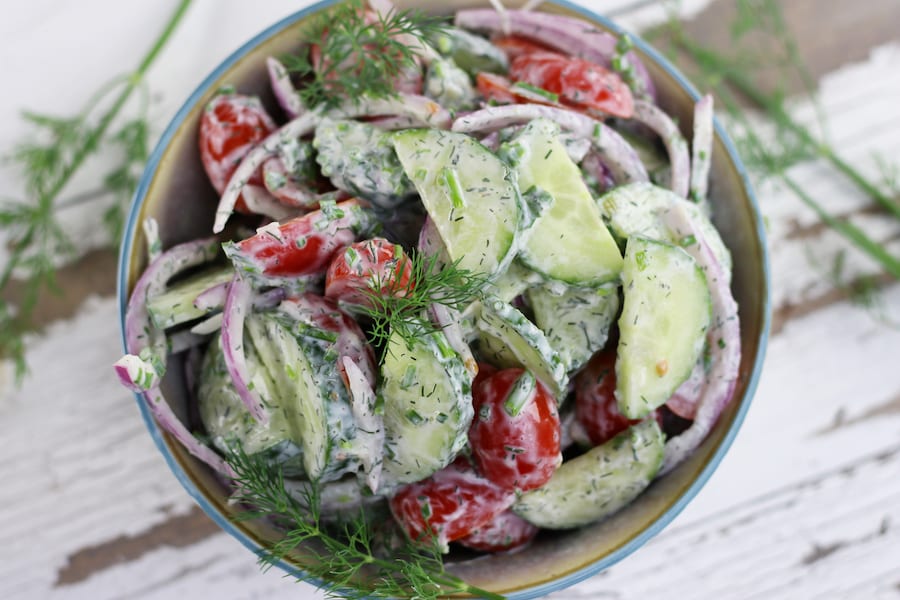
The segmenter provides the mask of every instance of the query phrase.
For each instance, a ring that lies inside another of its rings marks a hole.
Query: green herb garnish
[[[376,345],[386,344],[392,333],[396,333],[411,346],[421,336],[437,331],[436,327],[429,328],[430,321],[421,318],[422,312],[435,303],[453,310],[462,310],[479,297],[489,280],[489,276],[459,267],[460,259],[444,266],[437,255],[430,256],[415,252],[405,261],[398,261],[397,270],[385,282],[376,277],[364,293],[369,301],[369,306],[360,309],[362,313],[371,318],[373,322],[369,335]]]
[[[134,72],[114,79],[99,89],[81,112],[72,117],[59,117],[24,111],[21,116],[34,128],[33,137],[18,144],[6,158],[20,172],[25,184],[26,198],[0,200],[0,228],[9,242],[10,256],[0,275],[0,356],[11,358],[15,362],[17,379],[21,380],[26,370],[23,336],[33,328],[32,317],[42,293],[48,290],[59,294],[55,277],[57,264],[74,253],[74,245],[56,214],[56,209],[113,195],[115,202],[102,214],[112,241],[117,242],[123,225],[124,207],[131,197],[148,156],[149,123],[146,117],[146,93],[137,117],[120,123],[116,120],[135,90],[143,89],[145,76],[183,17],[191,0],[182,0],[177,7],[159,36]],[[104,178],[100,189],[64,202],[60,200],[61,193],[86,160],[103,148],[109,148],[120,160]],[[23,290],[18,301],[10,301],[13,280],[23,277]]]
[[[420,11],[396,10],[380,15],[366,11],[363,0],[351,0],[317,16],[303,32],[304,41],[318,46],[317,57],[308,49],[300,54],[284,57],[284,64],[288,70],[305,78],[298,92],[303,103],[310,108],[321,106],[334,108],[345,102],[358,100],[362,97],[379,98],[396,96],[394,78],[408,69],[418,68],[416,54],[429,48],[427,41],[442,32],[447,26],[443,19],[426,15]]]
[[[503,596],[472,586],[445,570],[441,552],[434,536],[414,543],[404,539],[383,552],[377,549],[383,546],[374,527],[362,512],[342,522],[325,522],[322,517],[318,484],[309,484],[300,498],[296,498],[286,491],[282,468],[271,466],[259,455],[249,456],[238,446],[230,451],[226,459],[234,473],[235,500],[251,506],[237,517],[241,521],[263,518],[272,519],[284,529],[284,536],[260,555],[260,564],[269,567],[288,557],[303,543],[303,556],[296,556],[302,568],[310,577],[319,579],[327,596],[332,598],[409,597],[430,600],[453,594],[467,594],[491,600],[502,600]]]

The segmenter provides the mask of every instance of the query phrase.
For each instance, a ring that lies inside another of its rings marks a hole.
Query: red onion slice
[[[458,27],[469,29],[520,35],[534,40],[556,50],[609,68],[616,53],[617,37],[611,34],[600,30],[586,21],[580,19],[546,13],[517,10],[507,10],[502,14],[490,9],[473,9],[456,12],[455,23]],[[633,67],[638,87],[651,98],[655,97],[654,85],[645,66],[634,51],[630,51],[625,55]]]
[[[718,261],[699,228],[692,220],[682,203],[673,203],[672,207],[664,216],[665,221],[677,237],[694,236],[697,242],[684,248],[705,272],[711,296],[713,317],[711,326],[707,336],[710,355],[710,366],[702,393],[698,401],[694,422],[686,431],[666,442],[663,465],[659,473],[666,473],[679,464],[697,448],[707,436],[721,413],[732,398],[739,374],[741,351],[740,327],[737,304],[732,295],[724,268]]]
[[[690,198],[702,206],[707,203],[707,192],[713,140],[713,97],[707,93],[695,104],[694,113],[690,186]]]
[[[295,119],[307,110],[299,96],[291,81],[289,73],[282,63],[273,57],[267,57],[266,64],[271,86],[274,96],[286,115],[290,119]]]
[[[669,187],[675,193],[684,198],[688,196],[690,173],[690,162],[687,143],[674,122],[668,115],[652,103],[642,100],[636,100],[634,104],[635,110],[634,119],[644,124],[660,136],[669,154],[671,179]]]
[[[356,442],[366,478],[366,483],[373,493],[377,492],[380,482],[382,468],[385,433],[383,418],[376,410],[377,399],[371,383],[355,361],[348,356],[343,356],[341,360],[347,380],[347,386],[350,393],[352,413],[356,422]]]
[[[262,424],[269,423],[269,417],[263,401],[257,392],[250,387],[250,375],[244,351],[244,321],[251,307],[252,290],[250,285],[241,278],[239,274],[235,274],[229,287],[222,316],[222,345],[225,364],[234,384],[235,388],[251,415]]]

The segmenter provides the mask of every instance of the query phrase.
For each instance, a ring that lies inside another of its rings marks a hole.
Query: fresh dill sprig
[[[284,56],[284,63],[288,70],[302,77],[304,81],[298,92],[305,106],[333,108],[347,101],[356,101],[363,97],[382,98],[396,95],[394,79],[409,69],[418,68],[416,62],[416,45],[423,49],[427,44],[427,39],[440,33],[447,25],[442,19],[411,10],[392,10],[385,15],[366,10],[362,0],[349,0],[316,17],[303,33],[303,39],[310,45],[299,54]],[[312,53],[312,44],[317,47],[316,53]]]
[[[286,490],[283,472],[258,455],[248,456],[238,444],[231,448],[226,459],[233,471],[234,500],[249,505],[247,511],[237,516],[239,520],[270,518],[284,529],[283,537],[260,555],[260,565],[267,568],[288,557],[295,558],[309,577],[318,579],[328,598],[361,598],[375,597],[396,598],[411,597],[430,600],[453,594],[466,594],[491,600],[501,600],[503,596],[472,586],[445,570],[438,543],[406,542],[386,553],[379,552],[380,542],[370,521],[362,514],[338,523],[324,522],[318,484],[309,484],[299,500]],[[302,543],[302,554],[292,555]]]
[[[181,0],[165,27],[135,71],[127,76],[116,78],[100,88],[89,101],[85,109],[73,117],[59,117],[26,111],[21,116],[34,128],[30,138],[16,146],[6,158],[19,172],[24,183],[26,198],[0,200],[0,229],[8,241],[9,258],[0,275],[0,357],[11,358],[15,364],[17,380],[21,381],[27,369],[23,336],[33,328],[32,316],[43,291],[59,292],[55,282],[55,272],[59,261],[73,255],[74,246],[55,213],[62,206],[60,195],[87,159],[104,147],[112,147],[118,161],[102,182],[102,189],[81,199],[112,193],[115,201],[102,216],[112,240],[116,242],[121,234],[125,204],[131,197],[148,156],[148,123],[142,109],[138,117],[116,126],[116,119],[135,91],[142,88],[146,74],[180,22],[191,0]],[[15,275],[24,279],[19,299],[13,302],[10,290]]]
[[[360,307],[359,311],[373,320],[369,335],[376,345],[386,344],[393,332],[410,345],[423,335],[438,330],[437,326],[429,329],[430,321],[422,318],[422,313],[435,303],[453,310],[462,310],[480,296],[489,281],[489,276],[460,267],[460,259],[445,265],[439,256],[415,252],[405,261],[399,261],[395,272],[384,280],[376,275],[369,288],[363,291],[368,301],[368,306]]]

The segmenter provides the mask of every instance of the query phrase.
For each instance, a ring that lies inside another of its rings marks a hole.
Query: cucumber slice
[[[271,449],[292,438],[291,431],[282,411],[271,411],[269,424],[261,424],[250,414],[237,392],[225,364],[220,335],[216,335],[211,341],[203,358],[198,394],[199,416],[214,445],[222,452],[228,451],[229,445],[236,441],[249,456]],[[252,347],[247,345],[245,351],[250,372],[257,376],[260,370],[260,359]],[[257,386],[260,380],[256,377]]]
[[[543,382],[559,400],[564,396],[568,380],[565,367],[558,352],[553,348],[542,331],[513,306],[496,298],[489,298],[484,301],[475,324],[478,331],[479,352],[486,361],[500,368],[519,367],[526,369]]]
[[[664,452],[664,437],[655,419],[648,419],[578,457],[564,462],[545,485],[522,495],[512,508],[515,513],[536,526],[553,529],[568,529],[582,526],[609,516],[630,503],[650,484],[661,466]]]
[[[490,285],[488,289],[488,294],[505,302],[510,302],[519,295],[524,293],[531,287],[544,281],[543,277],[522,264],[518,261],[513,261],[509,268],[505,271],[495,280]]]
[[[615,392],[620,412],[630,419],[643,418],[667,400],[682,382],[688,378],[703,349],[706,334],[711,318],[711,299],[705,276],[693,258],[681,248],[668,244],[634,236],[627,241],[622,279],[624,294],[623,310],[618,322],[620,335],[617,351],[616,369],[617,387]]]
[[[290,426],[293,440],[302,448],[304,469],[311,481],[328,481],[338,479],[344,474],[358,469],[359,464],[353,452],[356,429],[350,405],[349,394],[341,379],[334,376],[336,365],[325,344],[316,344],[310,336],[300,339],[275,317],[268,314],[255,314],[246,320],[245,325],[251,341],[274,384],[278,406]]]
[[[467,135],[435,129],[409,129],[394,134],[393,139],[396,152],[407,174],[417,188],[426,209],[440,234],[451,260],[458,261],[461,268],[493,276],[505,270],[514,256],[515,242],[522,218],[521,198],[512,176],[505,164],[481,144]]]
[[[474,77],[480,72],[485,71],[502,74],[508,71],[509,62],[505,53],[486,39],[459,28],[449,26],[443,28],[437,33],[430,36],[430,40],[437,50],[446,56],[450,56],[458,66]]]
[[[417,338],[411,348],[400,336],[392,335],[388,342],[381,369],[382,381],[379,393],[384,405],[385,449],[383,476],[387,486],[421,480],[449,464],[466,443],[468,429],[474,416],[471,393],[471,378],[463,362],[449,344],[443,332],[435,332]]]
[[[687,212],[692,221],[696,223],[718,261],[723,265],[730,280],[732,265],[732,258],[719,233],[698,205],[688,201],[669,190],[644,182],[640,182],[617,187],[603,195],[599,200],[601,211],[608,222],[613,235],[623,244],[629,237],[638,236],[684,246],[696,242],[688,239],[676,239],[663,220],[664,214],[676,204],[681,204]]]
[[[585,183],[578,167],[569,157],[559,137],[559,127],[547,119],[537,119],[529,123],[502,151],[513,160],[519,187],[523,192],[536,186],[549,194],[553,200],[552,205],[537,218],[520,252],[521,260],[532,268],[548,277],[569,283],[590,286],[598,285],[615,279],[622,268],[622,255],[602,219],[600,212]]]
[[[545,334],[550,345],[557,350],[569,374],[579,369],[590,360],[591,356],[606,345],[610,328],[617,316],[620,304],[617,284],[608,284],[594,289],[547,285],[530,288],[526,294],[533,310],[535,323]]]
[[[230,282],[234,273],[233,268],[229,265],[204,272],[174,284],[163,293],[148,300],[147,309],[154,326],[160,329],[165,329],[206,316],[210,312],[196,308],[193,303],[200,293],[218,284]]]

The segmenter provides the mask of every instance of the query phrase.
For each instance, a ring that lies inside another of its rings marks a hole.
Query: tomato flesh
[[[230,93],[223,93],[216,96],[209,102],[201,118],[199,136],[199,145],[202,163],[212,185],[221,196],[232,175],[246,155],[260,142],[277,128],[275,123],[265,110],[257,97]],[[256,185],[263,185],[262,173],[258,172],[246,183]],[[249,213],[243,197],[239,197],[235,208],[241,212]]]
[[[400,245],[394,244],[383,238],[372,238],[351,245],[335,256],[329,267],[326,278],[325,295],[346,304],[358,306],[371,306],[371,293],[402,296],[411,290],[411,262]]]
[[[596,116],[613,116],[625,118],[632,118],[634,110],[633,98],[629,88],[617,74],[599,65],[574,57],[569,57],[553,52],[531,52],[519,56],[512,61],[509,72],[511,79],[517,82],[523,82],[557,95],[561,103]]]
[[[495,516],[493,520],[486,525],[475,530],[467,536],[459,539],[458,543],[468,548],[485,552],[505,552],[519,549],[529,544],[539,531],[538,527],[526,521],[509,509]]]
[[[513,35],[496,37],[491,40],[492,44],[501,49],[507,56],[509,60],[513,60],[519,56],[536,52],[552,52],[551,48],[522,36]]]
[[[359,234],[370,227],[372,218],[359,201],[353,199],[331,205],[274,226],[278,229],[261,229],[253,236],[235,244],[236,250],[231,257],[233,261],[264,275],[283,278],[309,275],[324,274],[334,255],[342,248],[354,242]],[[240,254],[238,261],[235,254]]]
[[[469,438],[473,460],[482,475],[504,489],[526,491],[539,487],[547,482],[561,463],[560,443],[561,437],[560,422],[554,397],[543,384],[532,376],[534,383],[533,393],[517,411],[506,404],[517,381],[527,373],[523,369],[512,368],[499,371],[483,379],[473,390],[474,419],[469,432]]]
[[[584,429],[592,444],[599,445],[613,438],[619,433],[640,422],[640,420],[631,420],[620,414],[615,396],[616,381],[615,368],[616,353],[613,349],[596,353],[586,367],[576,378],[576,418]]]
[[[401,486],[392,497],[389,502],[392,513],[410,539],[419,540],[431,533],[435,535],[439,544],[443,547],[449,542],[465,537],[475,530],[488,524],[497,515],[509,508],[515,500],[515,494],[503,489],[477,474],[465,457],[458,457],[454,462],[422,481]]]

